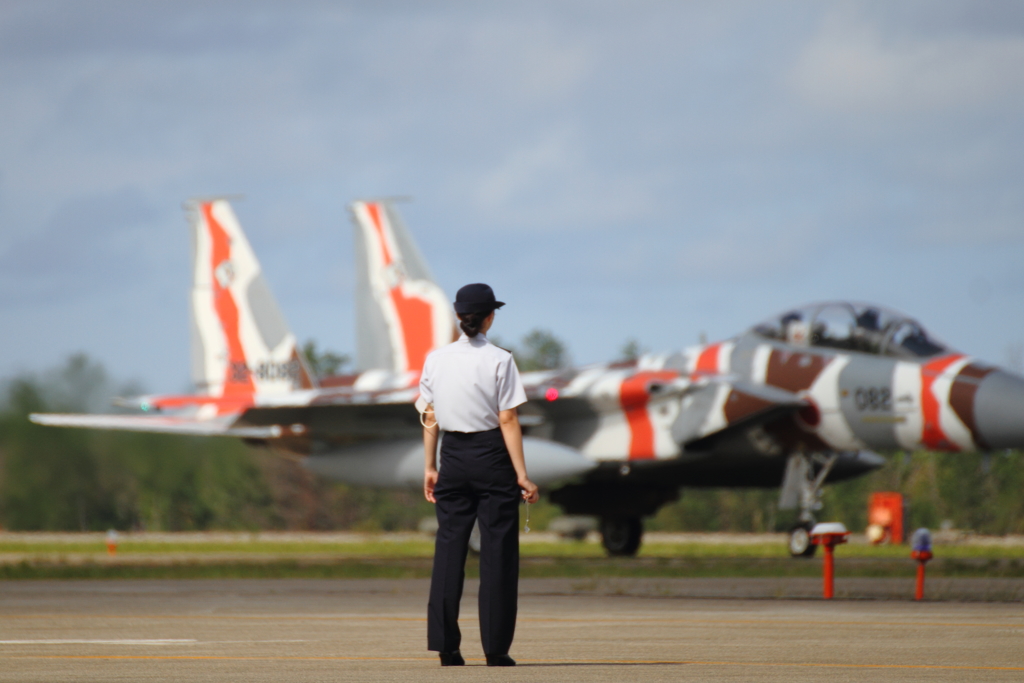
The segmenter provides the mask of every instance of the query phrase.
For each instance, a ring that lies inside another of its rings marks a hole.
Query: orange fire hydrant
[[[920,528],[914,532],[911,540],[912,550],[911,557],[917,561],[917,569],[915,593],[915,600],[923,600],[924,595],[925,573],[925,566],[928,561],[933,558],[932,547],[932,540],[929,530],[925,528]]]
[[[838,522],[815,524],[810,533],[812,543],[821,546],[825,549],[823,587],[823,599],[832,599],[834,595],[834,561],[833,552],[836,545],[847,543],[850,533],[843,524]]]

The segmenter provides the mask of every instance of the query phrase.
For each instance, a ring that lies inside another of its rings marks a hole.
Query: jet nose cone
[[[980,448],[1000,449],[1009,448],[1024,448],[1024,378],[1001,370],[997,370],[990,373],[981,380],[974,398],[974,419]]]

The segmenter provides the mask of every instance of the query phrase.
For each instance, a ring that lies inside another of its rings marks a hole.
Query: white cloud
[[[852,116],[875,112],[912,114],[921,112],[932,114],[937,110],[982,110],[1001,100],[1014,100],[1024,95],[1024,37],[976,33],[923,36],[905,32],[886,34],[881,26],[870,22],[861,13],[844,8],[829,14],[816,35],[806,46],[788,77],[789,83],[802,99],[816,107],[844,112]]]
[[[558,229],[570,232],[599,229],[624,221],[641,221],[649,217],[653,207],[653,187],[644,182],[645,177],[596,170],[597,163],[589,158],[581,136],[566,128],[549,131],[532,143],[509,146],[498,161],[475,177],[461,177],[455,185],[468,188],[480,214],[499,218],[498,227],[512,227],[527,231]]]
[[[716,227],[690,243],[679,253],[678,264],[686,276],[710,278],[718,280],[787,280],[799,275],[809,262],[815,259],[815,253],[828,238],[822,227],[807,219],[780,224],[769,221],[762,217],[745,217]]]
[[[485,173],[476,184],[475,194],[478,202],[485,210],[498,210],[505,209],[520,196],[531,189],[548,183],[558,176],[564,177],[575,170],[570,159],[569,143],[564,135],[552,134],[532,145],[514,148],[496,166]]]

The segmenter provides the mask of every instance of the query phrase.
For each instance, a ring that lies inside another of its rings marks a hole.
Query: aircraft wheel
[[[641,544],[643,533],[642,519],[634,517],[626,517],[628,518],[602,519],[601,524],[602,544],[610,556],[635,556]]]
[[[470,553],[476,556],[479,556],[481,551],[481,536],[479,526],[479,520],[474,525],[469,539],[468,546]]]
[[[814,527],[809,523],[802,523],[796,525],[790,529],[788,543],[788,551],[792,557],[804,557],[809,558],[813,556],[817,550],[817,546],[811,542],[810,535],[810,530]]]

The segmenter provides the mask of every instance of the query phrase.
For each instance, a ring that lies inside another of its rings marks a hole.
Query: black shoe
[[[465,661],[459,650],[456,650],[450,653],[439,653],[439,655],[441,666],[461,666],[465,665]]]
[[[500,667],[516,666],[516,662],[507,654],[502,654],[498,655],[486,655],[487,666],[502,666]]]

